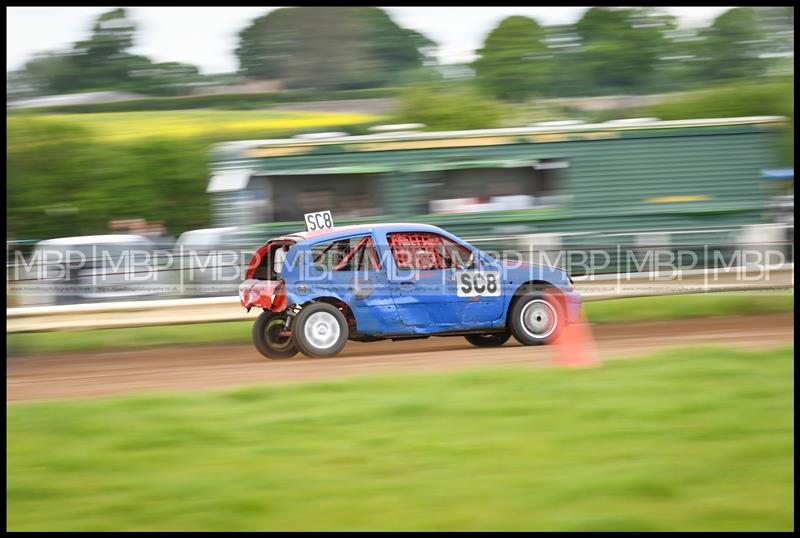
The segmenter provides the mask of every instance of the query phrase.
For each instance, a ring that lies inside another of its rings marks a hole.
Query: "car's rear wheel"
[[[281,335],[286,332],[287,316],[283,313],[277,313],[269,311],[264,311],[259,316],[254,324],[252,334],[255,346],[262,355],[270,359],[287,359],[296,355],[299,352],[290,335]]]
[[[338,354],[346,344],[349,334],[347,321],[343,313],[333,305],[326,303],[313,303],[306,306],[298,313],[293,322],[292,327],[293,340],[298,349],[305,355],[311,357],[329,357]]]
[[[552,343],[558,338],[563,328],[565,321],[563,310],[560,303],[552,293],[538,290],[530,290],[525,292],[516,299],[509,314],[511,332],[518,341],[525,345],[540,345]]]
[[[495,347],[503,345],[510,337],[510,333],[489,333],[485,334],[474,334],[464,335],[467,341],[474,346],[479,347]]]

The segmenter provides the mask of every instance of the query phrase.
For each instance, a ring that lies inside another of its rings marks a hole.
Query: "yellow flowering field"
[[[197,138],[232,139],[265,135],[275,132],[289,132],[370,123],[378,120],[379,116],[366,114],[291,111],[191,109],[193,110],[151,111],[76,114],[47,114],[40,117],[75,123],[90,129],[100,137],[110,141],[127,141],[152,137]]]

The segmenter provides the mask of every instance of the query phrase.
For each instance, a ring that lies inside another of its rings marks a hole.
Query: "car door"
[[[309,283],[313,285],[318,294],[327,292],[331,295],[339,297],[349,305],[357,321],[358,332],[373,335],[402,333],[403,327],[399,318],[387,283],[386,270],[382,263],[375,247],[375,240],[371,234],[361,234],[313,245],[311,252],[313,267]]]
[[[499,264],[487,257],[481,253],[476,253],[476,263],[469,267],[456,272],[456,279],[457,293],[463,301],[459,310],[461,322],[466,326],[494,326],[501,320],[504,306],[504,286],[503,273]]]
[[[474,250],[445,236],[431,232],[393,232],[386,235],[393,265],[388,280],[397,313],[404,325],[416,328],[415,332],[434,333],[487,326],[500,317],[502,299],[499,294],[486,298],[487,291],[479,281],[477,287],[484,294],[476,293],[475,275],[480,272],[480,260]],[[472,284],[470,293],[461,292],[468,280]]]

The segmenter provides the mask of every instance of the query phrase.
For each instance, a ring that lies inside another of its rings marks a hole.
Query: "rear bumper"
[[[238,289],[240,301],[243,307],[248,309],[255,307],[279,312],[285,309],[287,305],[287,300],[283,281],[274,281],[266,280],[248,279],[241,283]]]

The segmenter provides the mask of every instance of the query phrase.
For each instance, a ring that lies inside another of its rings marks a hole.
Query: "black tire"
[[[315,358],[330,357],[337,354],[344,348],[349,336],[349,330],[347,321],[343,313],[337,308],[331,304],[319,302],[310,304],[304,307],[295,318],[292,324],[292,330],[293,340],[298,349],[306,356]]]
[[[299,352],[291,336],[279,337],[277,333],[285,328],[287,318],[286,314],[267,311],[263,311],[256,320],[253,326],[252,333],[253,341],[257,350],[265,357],[271,359],[287,359],[295,356]]]
[[[474,334],[464,335],[467,341],[474,346],[479,347],[496,347],[501,346],[511,337],[510,333],[489,333],[485,334]]]
[[[566,321],[563,309],[559,300],[555,297],[554,293],[540,290],[530,290],[524,292],[514,300],[509,313],[509,326],[514,337],[523,345],[541,345],[553,343],[560,336]]]

